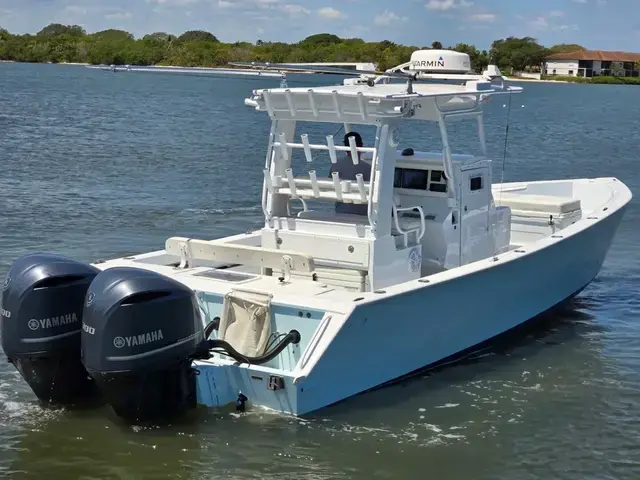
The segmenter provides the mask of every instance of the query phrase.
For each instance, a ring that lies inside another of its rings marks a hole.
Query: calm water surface
[[[158,430],[122,426],[106,407],[75,412],[43,410],[11,365],[0,364],[0,476],[18,479],[120,479],[175,478],[416,479],[640,479],[640,262],[638,255],[640,208],[632,201],[601,274],[551,326],[517,342],[512,347],[413,381],[353,399],[302,421],[256,411],[241,415],[210,410],[197,411],[197,421]],[[215,237],[246,230],[260,224],[259,196],[269,121],[242,103],[253,88],[278,85],[278,79],[223,79],[150,74],[115,74],[78,67],[0,64],[0,275],[4,276],[14,258],[35,250],[55,251],[88,261],[161,248],[166,238],[173,235]],[[640,88],[625,86],[556,85],[527,83],[525,92],[512,102],[505,180],[518,180],[615,175],[640,195]],[[500,100],[489,107],[490,149],[501,164],[506,111]],[[403,142],[419,147],[434,137],[404,128]]]

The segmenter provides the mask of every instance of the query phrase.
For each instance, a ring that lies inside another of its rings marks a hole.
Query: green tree
[[[190,31],[187,31],[178,37],[178,41],[185,42],[199,42],[203,41],[214,42],[218,42],[218,40],[212,33],[200,30],[194,30]]]
[[[553,46],[549,48],[549,54],[564,53],[576,52],[579,51],[586,50],[586,48],[578,44],[559,44]]]
[[[165,65],[204,66],[227,66],[230,61],[308,62],[376,62],[382,70],[407,62],[413,51],[423,48],[442,48],[441,42],[435,42],[429,47],[401,45],[388,40],[377,42],[366,42],[360,38],[341,38],[331,33],[322,33],[311,35],[297,43],[272,42],[260,40],[253,44],[246,42],[222,43],[211,33],[199,30],[184,32],[180,37],[164,32],[154,32],[137,39],[129,32],[112,29],[88,34],[78,25],[65,25],[53,23],[40,30],[37,35],[14,35],[0,27],[0,59],[24,62],[85,62],[97,64]],[[479,51],[474,45],[459,43],[452,49],[469,55],[473,70],[480,72],[488,65],[490,57],[505,73],[510,69],[521,70],[538,67],[548,53],[583,48],[578,45],[555,45],[548,50],[531,37],[509,37],[494,41],[489,52]]]
[[[534,38],[530,37],[516,38],[518,37],[507,37],[509,38],[493,41],[489,55],[492,63],[496,64],[502,71],[512,70],[524,70],[528,68],[539,68],[548,54],[548,50],[537,42]]]
[[[624,75],[624,69],[622,65],[618,62],[613,62],[612,61],[610,70],[612,75],[615,76],[619,76]]]
[[[73,37],[83,37],[86,35],[86,31],[81,27],[77,25],[73,25],[69,26],[60,24],[56,24],[52,23],[45,27],[37,33],[37,36],[43,37],[48,36],[67,35]]]
[[[109,42],[134,41],[134,36],[130,33],[122,30],[114,29],[108,29],[101,31],[97,32],[91,35],[93,38],[103,40]]]
[[[458,43],[453,49],[455,51],[468,54],[470,58],[472,70],[477,73],[481,73],[487,67],[489,63],[488,53],[485,51],[479,51],[475,46],[462,43]]]
[[[303,45],[307,47],[313,47],[323,45],[338,44],[342,41],[339,37],[333,34],[325,33],[321,33],[306,37],[305,39],[300,42],[300,45]]]
[[[156,32],[154,33],[145,35],[142,39],[144,41],[150,41],[163,43],[164,42],[170,42],[176,40],[176,36],[163,32]]]

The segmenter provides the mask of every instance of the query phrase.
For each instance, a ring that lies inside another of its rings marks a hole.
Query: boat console
[[[316,267],[324,270],[311,276],[331,285],[333,276],[342,280],[334,285],[347,287],[341,278],[348,276],[357,278],[357,289],[371,291],[477,261],[508,249],[510,244],[510,210],[508,206],[496,206],[492,196],[491,160],[487,158],[482,107],[487,95],[520,91],[515,86],[495,88],[493,75],[472,76],[467,55],[445,51],[414,52],[412,60],[393,71],[412,70],[406,92],[402,92],[391,73],[363,86],[353,83],[338,87],[259,89],[245,103],[265,113],[273,120],[265,163],[262,203],[266,223],[261,231],[261,248],[305,252],[313,256]],[[358,125],[376,126],[376,135],[369,145],[358,146],[352,136],[344,146],[331,135],[322,142],[312,141],[303,126],[308,122],[343,123],[347,133]],[[416,129],[424,122],[435,122],[439,127],[444,147],[440,152],[416,152],[399,138],[397,126],[399,120],[415,122]],[[452,153],[448,139],[447,123],[451,121],[467,121],[475,123],[483,156]],[[367,182],[362,174],[342,179],[338,168],[329,177],[325,172],[345,158],[370,172]],[[464,85],[412,84],[420,75],[431,77],[445,76],[465,79]],[[340,214],[330,211],[336,202],[362,205],[367,215]],[[307,170],[291,162],[296,152],[303,153]],[[328,203],[328,208],[309,208],[309,203]],[[318,153],[326,154],[320,161]]]

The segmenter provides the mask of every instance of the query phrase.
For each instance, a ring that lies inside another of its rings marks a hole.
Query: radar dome
[[[435,73],[469,73],[471,69],[471,65],[470,58],[468,54],[447,50],[432,50],[427,49],[414,51],[411,56],[409,69],[415,71]]]

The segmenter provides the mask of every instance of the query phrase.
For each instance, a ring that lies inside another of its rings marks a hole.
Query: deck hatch
[[[238,282],[253,279],[257,276],[238,272],[216,269],[215,268],[194,274],[194,276],[201,276],[214,279],[219,280],[230,282]]]

